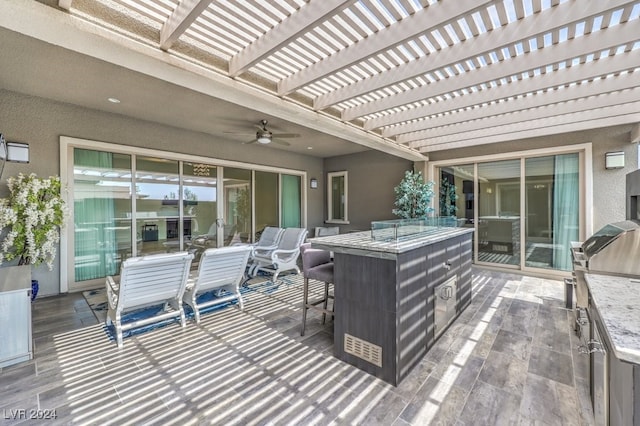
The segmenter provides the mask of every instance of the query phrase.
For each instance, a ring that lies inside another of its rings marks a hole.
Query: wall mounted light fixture
[[[613,169],[624,168],[625,164],[625,155],[624,151],[619,151],[615,152],[607,152],[605,155],[605,169]]]
[[[29,145],[25,143],[15,142],[6,141],[0,133],[0,159],[5,160],[10,162],[14,162],[29,163]]]
[[[315,189],[319,188],[318,187],[318,180],[315,178],[311,178],[310,181],[310,188]]]

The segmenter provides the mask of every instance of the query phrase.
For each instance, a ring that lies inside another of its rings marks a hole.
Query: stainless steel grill
[[[588,311],[588,290],[584,274],[589,273],[595,273],[622,276],[640,277],[640,220],[627,220],[608,224],[582,243],[572,243],[571,252],[573,263],[573,271],[576,299],[576,331],[580,336],[583,332],[582,327],[586,324]]]

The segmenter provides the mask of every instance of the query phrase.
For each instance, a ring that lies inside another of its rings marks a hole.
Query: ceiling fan
[[[300,136],[299,134],[291,133],[273,133],[269,130],[267,128],[268,121],[264,119],[261,120],[259,125],[255,126],[258,128],[255,139],[243,143],[248,144],[258,143],[264,145],[272,143],[287,146],[291,145],[287,142],[279,139],[292,138],[296,138]],[[229,131],[224,133],[230,133]]]

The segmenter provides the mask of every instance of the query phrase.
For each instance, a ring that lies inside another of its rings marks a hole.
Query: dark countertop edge
[[[591,298],[601,319],[608,345],[619,360],[636,365],[640,365],[640,347],[636,348],[630,348],[618,345],[617,340],[612,338],[610,328],[611,324],[611,320],[603,309],[610,306],[601,302],[598,304],[598,299],[594,295],[594,288],[598,284],[588,278],[593,277],[596,279],[605,279],[609,281],[614,280],[629,280],[629,277],[602,274],[586,273],[585,277],[588,287],[591,293]]]
[[[342,236],[349,238],[350,234],[341,234],[332,236],[313,238],[308,240],[312,245],[312,247],[332,251],[339,253],[353,254],[388,259],[395,259],[396,255],[452,238],[474,232],[474,228],[450,228],[451,231],[440,233],[436,235],[431,235],[397,243],[390,242],[386,243],[375,242],[379,245],[370,246],[350,243],[345,244],[335,240]],[[363,231],[355,234],[365,234],[370,235],[370,231]]]

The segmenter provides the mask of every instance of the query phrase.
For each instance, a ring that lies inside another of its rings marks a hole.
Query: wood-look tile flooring
[[[11,418],[15,410],[55,410],[56,419],[24,423],[120,425],[250,424],[263,425],[285,424],[448,425],[593,425],[588,392],[587,357],[577,352],[578,340],[572,332],[572,314],[564,308],[562,282],[474,268],[472,303],[442,336],[432,349],[397,388],[333,358],[331,324],[322,326],[319,315],[311,314],[304,338],[299,335],[301,312],[301,278],[288,276],[278,287],[263,287],[247,294],[243,313],[236,306],[204,315],[200,325],[190,322],[184,330],[177,323],[126,339],[122,351],[110,340],[80,293],[39,299],[33,304],[34,360],[0,369],[0,424],[16,424],[23,421]]]

